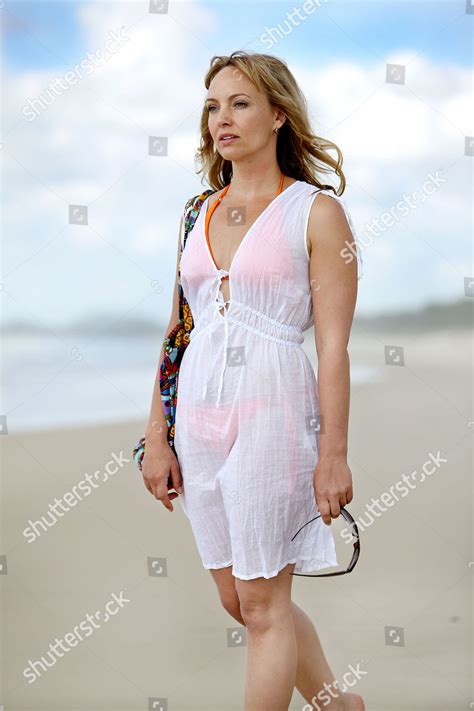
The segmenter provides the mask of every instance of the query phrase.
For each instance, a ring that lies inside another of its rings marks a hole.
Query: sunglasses
[[[320,574],[312,574],[296,573],[292,572],[291,575],[307,577],[325,577],[341,575],[351,572],[355,566],[359,557],[360,551],[360,542],[358,528],[351,514],[343,507],[339,510],[343,517],[350,525],[354,539],[354,547],[351,560],[346,570],[332,572]],[[291,539],[293,541],[301,530],[321,516],[319,513],[317,516],[303,525]]]

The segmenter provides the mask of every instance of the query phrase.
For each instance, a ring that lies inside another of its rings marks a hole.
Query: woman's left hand
[[[340,514],[340,509],[352,501],[353,497],[352,479],[352,475],[345,456],[336,456],[330,456],[320,457],[313,476],[313,485],[315,496],[317,506],[322,519],[326,525],[331,525],[331,518],[337,518]]]

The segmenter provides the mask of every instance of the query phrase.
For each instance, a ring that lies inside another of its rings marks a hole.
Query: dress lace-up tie
[[[212,321],[216,318],[224,320],[224,339],[222,360],[216,405],[220,404],[223,386],[224,376],[227,359],[229,329],[227,304],[231,303],[230,299],[224,299],[221,289],[221,283],[224,278],[228,278],[229,274],[228,270],[220,269],[216,271],[216,286],[214,294],[214,299],[211,305],[212,312]],[[204,378],[204,382],[202,392],[203,399],[206,399],[208,378]],[[212,338],[211,329],[208,329],[208,337]],[[221,311],[223,308],[223,314]]]

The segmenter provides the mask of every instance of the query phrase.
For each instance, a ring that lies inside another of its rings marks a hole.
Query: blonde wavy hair
[[[346,186],[346,180],[342,170],[343,156],[339,147],[331,141],[312,133],[308,113],[306,100],[295,79],[284,61],[272,55],[238,50],[227,56],[213,56],[204,81],[207,90],[213,78],[224,67],[233,66],[240,70],[266,96],[272,108],[280,109],[287,117],[277,134],[277,160],[280,170],[286,175],[298,180],[305,181],[319,188],[329,189],[339,196],[343,194]],[[205,106],[202,112],[200,124],[201,136],[200,144],[194,157],[201,166],[197,173],[203,173],[212,189],[217,190],[221,189],[229,183],[232,176],[232,163],[224,159],[216,149],[208,127],[208,112]],[[341,180],[338,189],[331,185],[324,184],[318,179],[317,174],[334,172]],[[333,158],[329,153],[330,148],[336,152],[337,159]]]

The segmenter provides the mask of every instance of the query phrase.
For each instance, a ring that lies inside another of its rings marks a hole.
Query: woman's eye
[[[238,101],[240,102],[235,102],[234,106],[243,106],[245,107],[249,105],[247,103],[243,101]],[[212,105],[207,107],[208,112],[212,113],[213,109],[217,108],[216,106]]]

